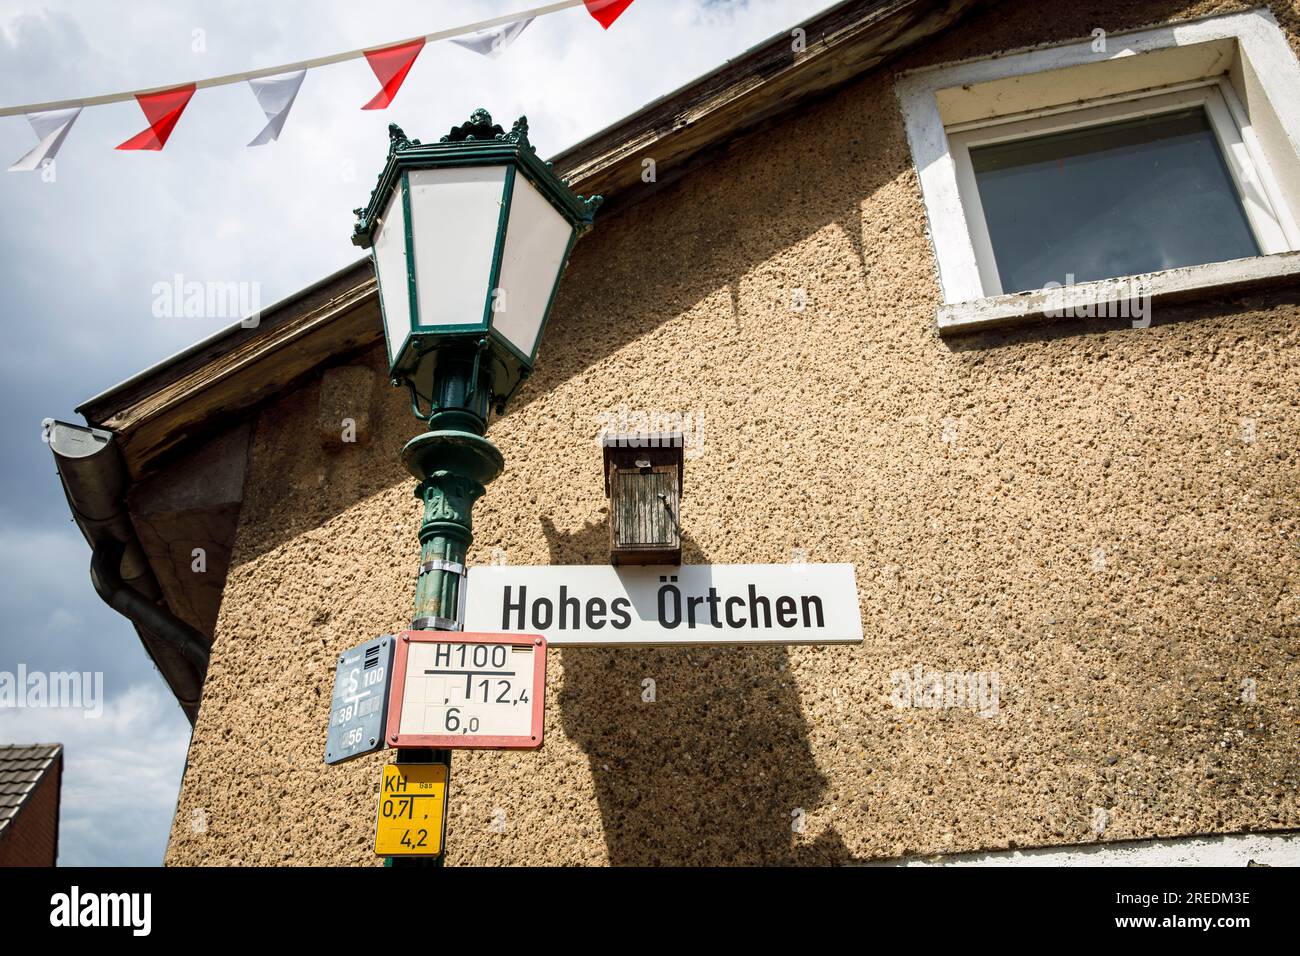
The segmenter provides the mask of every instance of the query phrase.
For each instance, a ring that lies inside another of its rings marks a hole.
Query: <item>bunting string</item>
[[[266,126],[247,146],[265,145],[278,139],[308,70],[365,57],[379,82],[380,90],[361,109],[371,110],[389,107],[423,47],[429,43],[448,39],[473,52],[494,58],[500,55],[535,18],[582,5],[604,30],[609,28],[634,0],[557,0],[546,5],[383,45],[360,48],[281,65],[203,79],[184,84],[107,94],[83,98],[0,107],[0,117],[24,115],[40,140],[34,148],[8,168],[10,172],[35,170],[54,158],[84,107],[136,100],[144,114],[149,127],[116,147],[121,150],[162,150],[196,90],[247,82],[266,117]]]

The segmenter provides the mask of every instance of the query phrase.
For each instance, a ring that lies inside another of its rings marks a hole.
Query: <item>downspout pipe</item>
[[[174,615],[162,602],[162,594],[134,530],[124,501],[131,481],[111,431],[51,420],[47,422],[48,439],[72,516],[92,550],[90,577],[97,593],[108,605],[132,621],[152,662],[158,668],[192,725],[197,718],[208,659],[208,643],[201,633]]]
[[[152,602],[122,580],[119,570],[126,547],[114,538],[105,538],[95,544],[91,558],[90,574],[93,586],[103,601],[114,610],[165,643],[175,648],[194,668],[198,685],[202,687],[209,661],[209,652],[204,638],[199,632],[164,608]]]

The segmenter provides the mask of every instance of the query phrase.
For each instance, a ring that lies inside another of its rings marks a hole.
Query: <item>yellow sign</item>
[[[448,789],[448,766],[444,764],[390,764],[383,767],[378,809],[375,848],[377,854],[385,856],[410,855],[438,855],[442,852]]]

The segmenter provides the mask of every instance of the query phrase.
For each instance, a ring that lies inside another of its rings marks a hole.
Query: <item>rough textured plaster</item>
[[[627,406],[703,414],[704,453],[687,464],[682,518],[687,562],[781,562],[803,547],[811,560],[855,562],[867,641],[859,648],[559,651],[550,660],[546,747],[540,754],[457,753],[452,772],[449,864],[757,863],[822,862],[1300,826],[1296,691],[1300,354],[1295,292],[1167,308],[1145,330],[1107,322],[977,334],[946,345],[933,329],[939,298],[922,209],[889,73],[868,76],[597,228],[575,253],[534,376],[508,415],[491,426],[508,468],[476,507],[475,563],[502,549],[511,564],[607,562],[597,414]],[[167,858],[169,863],[378,863],[371,850],[380,754],[332,769],[321,763],[334,651],[408,621],[416,571],[418,509],[396,451],[417,428],[399,391],[382,389],[372,412],[373,441],[327,453],[315,441],[316,386],[307,386],[262,413],[212,664]],[[900,65],[911,66],[1243,6],[1069,2],[999,4]],[[1003,687],[999,715],[891,707],[890,672],[918,664],[944,671],[998,670]],[[1296,8],[1272,5],[1296,45]],[[656,679],[657,703],[641,702],[642,678]],[[805,312],[790,310],[795,288],[806,290]],[[1241,701],[1245,679],[1255,681],[1256,704]]]

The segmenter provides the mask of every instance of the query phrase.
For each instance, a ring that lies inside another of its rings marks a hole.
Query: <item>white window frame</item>
[[[1207,288],[1240,280],[1240,275],[1300,274],[1300,100],[1300,65],[1270,12],[1258,10],[1107,37],[1104,50],[1091,40],[913,71],[900,77],[897,88],[923,195],[945,305],[940,310],[940,330],[988,324],[1035,311],[1023,302],[1000,304],[1003,295],[968,154],[970,147],[1204,104],[1262,254],[1233,269],[1214,264],[1147,276],[1155,289],[1173,283]]]
[[[1270,173],[1260,167],[1259,158],[1251,153],[1226,101],[1232,93],[1224,80],[1207,80],[1192,88],[1171,92],[1151,91],[1140,97],[1102,104],[1093,103],[1074,109],[1016,121],[992,121],[948,129],[948,136],[963,205],[986,297],[1004,293],[970,157],[971,147],[1002,143],[1198,107],[1204,108],[1256,242],[1265,256],[1300,248],[1295,222],[1281,204],[1279,190]]]

